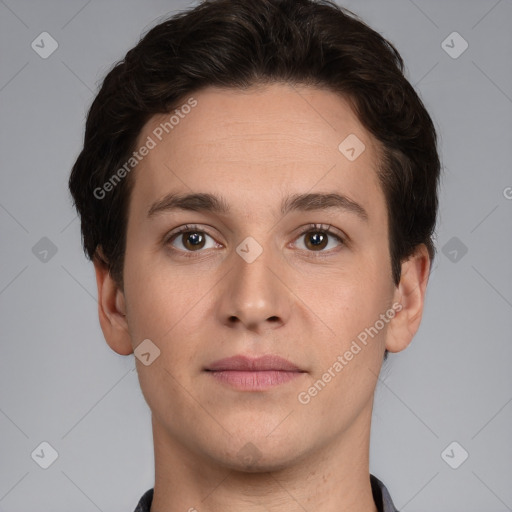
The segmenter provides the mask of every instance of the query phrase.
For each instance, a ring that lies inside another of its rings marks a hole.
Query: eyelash
[[[184,233],[188,232],[205,234],[213,238],[213,237],[197,225],[184,225],[167,237],[164,243],[165,245],[170,247],[173,252],[178,253],[184,257],[197,257],[196,253],[205,252],[201,250],[195,251],[182,251],[184,250],[174,248],[171,244],[177,237]],[[346,240],[340,235],[336,233],[331,229],[331,225],[317,224],[310,224],[303,229],[299,234],[296,239],[301,237],[310,232],[320,232],[336,239],[342,246],[346,244]],[[322,251],[306,251],[309,253],[314,255],[314,257],[324,257],[336,249],[332,249],[328,251],[320,250]]]

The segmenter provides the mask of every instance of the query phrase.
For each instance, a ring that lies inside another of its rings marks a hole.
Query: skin
[[[123,290],[117,286],[100,260],[95,260],[101,326],[108,345],[119,354],[130,354],[145,339],[150,339],[162,352],[148,367],[135,359],[141,388],[151,410],[155,452],[155,489],[151,511],[249,512],[274,511],[376,512],[369,480],[369,443],[373,396],[385,348],[394,353],[406,349],[420,325],[429,270],[429,256],[424,244],[402,266],[402,279],[397,287],[391,279],[386,202],[376,174],[379,158],[377,141],[364,129],[344,97],[316,88],[274,84],[242,91],[208,87],[193,94],[198,104],[136,167],[128,218]],[[221,384],[203,369],[212,361],[238,354],[257,356],[269,353],[284,357],[305,371],[295,379],[265,391],[240,391]],[[396,302],[402,308],[308,404],[301,404],[296,396],[318,381],[363,330],[373,325]],[[366,221],[344,210],[296,211],[280,215],[281,199],[291,193],[340,193],[363,206],[369,216]],[[180,210],[164,212],[148,218],[148,208],[169,192],[222,194],[231,209],[229,214]],[[312,222],[330,226],[345,237],[345,245],[329,234],[328,244],[319,249],[308,242],[319,230],[300,234]],[[189,237],[179,236],[165,243],[164,237],[185,224],[197,224],[207,236],[204,247],[195,251]],[[355,161],[349,161],[337,147],[350,134],[356,134],[367,148]],[[240,257],[235,248],[250,235],[264,250],[251,264]],[[139,135],[139,147],[169,115],[154,116]],[[252,461],[241,455],[250,450]]]

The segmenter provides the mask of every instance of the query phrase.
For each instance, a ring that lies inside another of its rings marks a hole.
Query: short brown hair
[[[403,61],[395,47],[351,12],[328,0],[206,0],[196,7],[178,14],[152,28],[107,75],[88,113],[83,148],[73,167],[69,181],[69,187],[80,216],[84,251],[91,260],[100,246],[114,280],[122,287],[128,205],[133,182],[131,173],[101,200],[93,192],[108,181],[131,155],[142,127],[154,114],[170,112],[184,96],[207,86],[247,88],[252,85],[279,82],[316,86],[329,89],[348,99],[362,124],[378,140],[382,154],[378,174],[386,200],[389,220],[389,246],[394,284],[400,283],[401,262],[408,258],[419,244],[426,244],[432,262],[435,252],[433,241],[438,205],[437,191],[440,169],[435,130],[431,119],[418,95],[403,74]]]

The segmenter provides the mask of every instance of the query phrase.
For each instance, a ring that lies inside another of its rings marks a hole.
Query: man
[[[384,484],[369,472],[369,444],[373,396],[380,368],[388,353],[406,349],[420,325],[428,278],[435,250],[432,242],[438,203],[439,162],[434,126],[420,99],[402,74],[402,60],[394,47],[352,14],[327,1],[297,0],[209,0],[156,26],[108,73],[88,115],[84,145],[70,176],[70,189],[81,217],[84,248],[96,269],[99,319],[107,344],[120,355],[134,353],[142,391],[151,410],[155,453],[155,485],[140,500],[136,511],[315,511],[388,512],[396,510]]]

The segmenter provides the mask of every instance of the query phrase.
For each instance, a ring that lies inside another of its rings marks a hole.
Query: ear
[[[133,353],[133,349],[126,318],[126,307],[124,293],[115,282],[112,277],[105,259],[100,248],[98,248],[93,259],[95,270],[98,293],[98,311],[100,324],[106,341],[113,351],[121,355],[127,355]]]
[[[408,347],[419,327],[423,312],[425,295],[430,269],[430,259],[426,245],[420,244],[411,257],[401,264],[401,280],[396,288],[394,296],[394,302],[399,303],[402,307],[396,314],[389,324],[386,340],[386,349],[390,352],[399,352]]]

